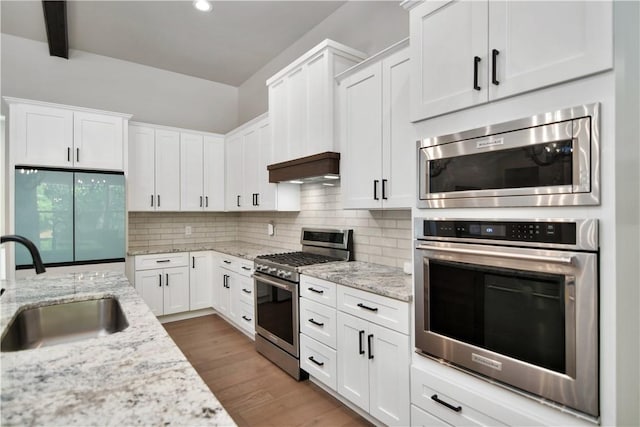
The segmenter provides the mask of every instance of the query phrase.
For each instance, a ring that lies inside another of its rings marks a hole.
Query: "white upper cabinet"
[[[271,118],[271,132],[273,145],[273,164],[326,151],[337,151],[338,148],[334,141],[334,99],[335,87],[334,76],[359,62],[367,56],[363,53],[330,40],[325,40],[266,81],[269,88],[269,110]]]
[[[180,136],[179,132],[163,129],[155,129],[146,125],[132,124],[129,128],[129,162],[128,187],[128,211],[178,211],[180,207]]]
[[[340,121],[340,139],[342,147],[342,177],[343,207],[348,208],[407,208],[413,206],[415,197],[415,134],[409,120],[409,54],[406,40],[382,52],[338,77],[340,81],[339,95]]]
[[[299,186],[292,184],[279,184],[269,183],[267,167],[272,161],[271,131],[269,117],[265,114],[228,133],[225,138],[226,175],[226,209],[230,211],[269,210],[283,210],[292,211],[299,210]]]
[[[224,209],[224,136],[206,136],[202,134],[196,134],[181,132],[180,137],[180,151],[181,196],[180,211],[208,211]]]
[[[411,68],[413,88],[411,92],[411,120],[416,121],[581,77],[611,68],[613,64],[612,11],[611,1],[522,1],[512,2],[490,1],[427,1],[410,10]]]
[[[121,171],[125,169],[125,152],[126,142],[125,133],[130,115],[92,110],[28,100],[4,97],[10,107],[10,152],[12,163],[25,165]]]

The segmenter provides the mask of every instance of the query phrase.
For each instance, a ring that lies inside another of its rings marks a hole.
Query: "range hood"
[[[269,183],[290,183],[301,184],[311,182],[326,182],[339,179],[339,171],[340,153],[334,152],[326,152],[269,165],[267,167],[269,174]]]

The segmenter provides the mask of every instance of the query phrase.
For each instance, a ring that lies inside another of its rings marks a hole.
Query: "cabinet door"
[[[494,49],[498,52],[496,60],[496,79],[499,84],[493,83],[491,77],[489,99],[495,99],[546,86],[612,68],[613,53],[612,28],[612,2],[596,1],[519,1],[517,2],[489,2],[489,52],[492,56]]]
[[[164,286],[164,315],[182,312],[189,311],[189,267],[178,267],[163,270]]]
[[[382,130],[382,190],[383,208],[410,208],[415,204],[416,196],[415,188],[416,184],[415,162],[416,154],[416,136],[413,125],[409,122],[410,72],[409,52],[407,48],[392,55],[382,61],[382,109],[383,113]]]
[[[180,211],[202,211],[205,203],[203,188],[203,135],[180,133],[180,184],[181,188],[180,197]]]
[[[242,134],[236,134],[225,141],[226,180],[225,209],[229,211],[237,211],[242,209],[247,203],[251,206],[251,199],[247,200],[243,197],[243,147]]]
[[[271,84],[269,87],[269,118],[271,125],[271,140],[274,141],[273,160],[273,164],[287,160],[289,156],[288,150],[287,117],[287,111],[286,88],[285,79],[281,80]]]
[[[306,124],[307,132],[307,139],[305,148],[302,156],[312,155],[328,151],[334,151],[333,140],[333,120],[330,116],[333,110],[333,99],[332,95],[333,91],[330,86],[334,84],[333,74],[329,74],[329,55],[328,51],[324,51],[314,58],[310,59],[306,65],[307,103],[307,120]]]
[[[215,136],[205,136],[203,149],[204,169],[203,186],[205,202],[204,207],[204,211],[224,211],[225,171],[224,138]]]
[[[243,133],[243,164],[244,170],[243,177],[244,181],[243,186],[243,195],[241,200],[244,200],[245,209],[253,210],[258,208],[256,197],[259,193],[259,182],[260,154],[259,150],[260,140],[260,136],[257,128],[253,127]]]
[[[151,310],[154,315],[159,316],[164,314],[163,307],[163,293],[164,295],[162,270],[158,269],[154,270],[135,271],[135,286],[137,291]]]
[[[488,69],[487,47],[488,43],[488,1],[429,1],[417,6],[410,11],[411,69],[413,87],[411,93],[411,121],[417,121],[488,101],[487,79]],[[474,89],[474,71],[477,67],[477,85]],[[480,61],[476,65],[477,57]]]
[[[155,171],[156,193],[156,210],[161,211],[178,211],[180,208],[180,143],[179,132],[173,131],[156,129],[155,134]]]
[[[277,208],[276,203],[276,196],[278,185],[274,183],[269,183],[269,179],[267,166],[272,163],[272,145],[270,123],[268,119],[258,125],[257,132],[259,137],[258,148],[258,171],[257,176],[258,184],[257,189],[258,193],[257,200],[257,208],[261,210],[274,210]]]
[[[241,277],[237,273],[233,272],[227,272],[228,275],[227,284],[229,304],[228,317],[237,323],[239,323],[240,313],[240,294],[242,285],[241,282]]]
[[[73,113],[68,110],[32,105],[17,105],[11,108],[11,114],[16,118],[11,120],[15,128],[12,132],[13,137],[10,147],[15,164],[22,165],[38,165],[60,167],[71,167],[73,159],[71,154],[73,142]]]
[[[307,143],[307,130],[306,126],[307,122],[307,80],[306,67],[302,66],[286,75],[287,109],[287,148],[288,157],[283,160],[289,160],[305,156]]]
[[[372,344],[369,350],[369,371],[370,389],[369,412],[377,419],[388,425],[409,425],[410,417],[410,384],[409,380],[411,359],[408,336],[371,323],[369,333],[372,337]]]
[[[127,194],[128,192],[128,211],[151,211],[155,210],[155,131],[153,128],[138,126],[129,126],[129,164]]]
[[[212,307],[213,275],[213,260],[211,251],[203,251],[201,252],[190,252],[190,258],[191,264],[190,268],[189,279],[190,309],[195,310],[205,308]]]
[[[382,115],[381,64],[377,62],[367,67],[343,81],[340,88],[342,113],[342,149],[343,155],[342,180],[343,202],[344,208],[381,208],[382,124]]]
[[[337,318],[337,349],[338,365],[337,369],[338,387],[337,392],[366,411],[369,412],[369,364],[367,346],[369,323],[360,319],[338,311]]]
[[[90,169],[124,170],[123,118],[119,117],[83,112],[74,112],[74,166]]]

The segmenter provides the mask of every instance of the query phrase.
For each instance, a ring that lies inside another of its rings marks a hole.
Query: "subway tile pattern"
[[[411,210],[343,210],[339,182],[331,188],[320,184],[304,184],[301,188],[301,212],[192,213],[129,213],[129,247],[154,249],[153,246],[181,245],[239,240],[293,251],[300,249],[300,231],[302,227],[341,228],[352,228],[354,232],[354,250],[355,260],[402,268],[405,262],[410,262],[412,255],[411,246]],[[274,236],[267,235],[267,226],[271,222],[276,227]],[[192,226],[192,236],[185,236],[185,226]]]

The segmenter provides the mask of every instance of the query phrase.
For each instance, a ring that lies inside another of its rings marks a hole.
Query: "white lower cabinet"
[[[338,384],[338,392],[382,422],[388,425],[408,425],[410,413],[409,384],[409,367],[410,353],[408,336],[339,311],[337,320]]]
[[[335,349],[321,343],[301,333],[300,338],[300,366],[313,377],[317,379],[333,390],[336,390],[337,384],[337,353]]]
[[[156,316],[165,315],[188,311],[190,310],[189,282],[188,253],[167,255],[163,254],[140,256],[135,258],[135,285],[136,289]]]
[[[197,310],[212,307],[213,289],[213,256],[211,251],[200,251],[189,253],[190,264],[190,272],[189,276],[190,290],[190,310]]]
[[[255,331],[254,298],[254,287],[252,275],[253,271],[253,262],[228,255],[217,254],[219,270],[214,279],[214,308],[218,313],[245,332],[248,336],[253,336]]]
[[[411,426],[418,427],[448,427],[452,425],[445,422],[423,410],[419,408],[414,405],[411,405]]]

